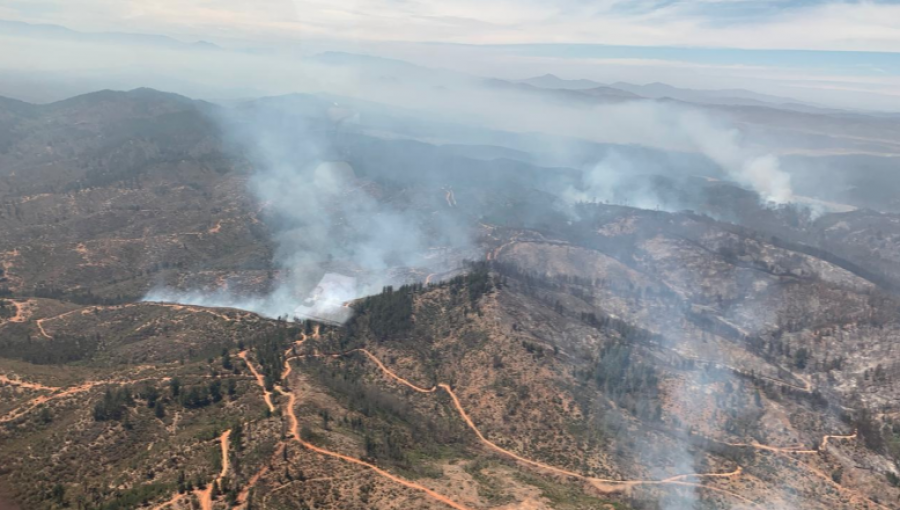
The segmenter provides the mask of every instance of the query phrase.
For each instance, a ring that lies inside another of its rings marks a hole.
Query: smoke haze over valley
[[[414,282],[414,274],[444,273],[461,267],[461,260],[480,256],[473,251],[475,210],[458,211],[456,197],[484,184],[485,177],[460,168],[472,145],[498,152],[490,161],[526,166],[531,171],[513,178],[522,188],[558,196],[555,209],[564,214],[577,202],[610,201],[675,211],[691,204],[669,204],[638,180],[650,172],[727,179],[758,193],[762,203],[787,204],[793,196],[788,173],[780,169],[778,156],[747,141],[739,130],[693,107],[642,100],[615,101],[548,97],[514,86],[453,77],[439,102],[417,81],[380,99],[394,103],[401,94],[406,108],[345,97],[306,95],[281,96],[224,107],[213,116],[225,142],[239,148],[251,168],[248,188],[259,204],[259,213],[275,234],[274,264],[283,274],[270,295],[247,298],[220,289],[208,294],[193,288],[185,292],[159,288],[148,293],[147,300],[242,308],[272,317],[290,316],[326,266],[363,279],[362,294],[377,292],[385,285]],[[341,75],[340,69],[357,57],[331,55],[327,61],[337,58],[339,71],[325,70],[319,77]],[[447,195],[444,201],[429,204],[420,194]],[[440,154],[447,145],[459,146],[461,155]],[[381,201],[372,194],[376,185],[379,193],[401,194]],[[679,156],[688,160],[683,164],[667,164]],[[524,138],[539,139],[536,151]],[[661,158],[651,166],[644,162],[653,157]],[[435,207],[425,216],[421,207]],[[396,189],[402,183],[413,185],[407,189]],[[528,102],[524,112],[515,105]],[[509,140],[504,148],[497,139]]]

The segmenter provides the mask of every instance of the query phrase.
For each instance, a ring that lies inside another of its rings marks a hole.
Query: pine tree
[[[233,366],[231,360],[230,354],[227,348],[222,350],[222,365],[223,369],[228,370],[232,370]]]

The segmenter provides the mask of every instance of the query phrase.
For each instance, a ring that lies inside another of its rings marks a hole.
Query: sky
[[[89,0],[4,0],[0,5],[0,19],[61,25],[77,30],[167,34],[185,40],[209,40],[225,46],[277,48],[281,51],[309,51],[334,48],[372,53],[484,75],[519,78],[538,71],[552,72],[567,78],[590,78],[605,82],[621,80],[641,82],[664,81],[688,87],[739,87],[795,97],[804,95],[828,103],[854,102],[870,94],[870,105],[900,101],[900,1],[769,0],[558,0],[355,0]]]
[[[86,30],[129,30],[244,37],[263,39],[282,37],[314,37],[466,43],[473,44],[594,43],[609,45],[670,46],[900,52],[900,4],[889,1],[755,0],[565,0],[554,2],[537,0],[364,0],[337,2],[326,0],[79,0],[5,0],[0,7],[2,19],[60,24]]]

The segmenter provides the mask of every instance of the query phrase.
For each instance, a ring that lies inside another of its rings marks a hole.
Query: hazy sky
[[[57,23],[80,29],[101,30],[141,30],[247,36],[254,38],[289,37],[319,37],[469,43],[597,43],[617,45],[693,46],[710,47],[876,51],[900,51],[900,4],[884,1],[748,0],[564,0],[552,3],[545,0],[372,0],[335,2],[330,0],[78,0],[5,0],[0,8],[0,17],[23,21]]]
[[[745,87],[776,94],[800,96],[842,104],[864,99],[877,106],[883,100],[896,110],[900,100],[900,1],[751,0],[565,0],[554,2],[539,0],[175,0],[4,0],[0,5],[0,19],[57,24],[84,31],[109,31],[165,34],[187,40],[206,39],[231,47],[300,48],[304,51],[330,47],[378,54],[479,74],[514,78],[551,71],[569,78],[587,77],[602,81],[668,81],[681,86]]]

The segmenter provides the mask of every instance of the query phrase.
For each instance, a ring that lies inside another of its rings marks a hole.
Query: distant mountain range
[[[515,82],[545,89],[560,89],[578,91],[586,91],[600,88],[621,90],[647,99],[672,99],[695,103],[750,106],[769,106],[776,105],[782,108],[810,110],[816,106],[804,104],[794,99],[759,93],[744,89],[698,90],[681,88],[658,82],[642,85],[625,82],[617,82],[610,84],[606,84],[587,79],[564,79],[552,74],[545,75],[519,80]]]
[[[39,37],[47,39],[71,40],[80,42],[109,43],[137,45],[146,45],[179,49],[193,49],[219,51],[223,48],[206,41],[184,42],[167,36],[155,34],[144,34],[117,32],[101,32],[93,33],[76,31],[59,25],[47,24],[34,24],[16,21],[0,20],[0,33],[6,35],[32,37]]]
[[[586,79],[564,79],[549,73],[544,75],[516,81],[522,83],[541,88],[576,90],[584,90],[599,87],[604,85],[598,82]]]
[[[794,99],[759,93],[744,89],[703,90],[681,88],[659,82],[641,85],[626,82],[602,83],[588,79],[564,79],[552,73],[520,80],[502,80],[512,84],[559,91],[559,97],[567,96],[564,90],[604,100],[645,99],[667,99],[708,105],[776,107],[780,109],[808,113],[835,113],[843,111],[824,108]],[[89,43],[145,46],[167,49],[212,51],[221,52],[236,51],[205,41],[186,42],[165,35],[118,32],[84,32],[53,24],[35,24],[16,21],[0,20],[0,35]],[[328,51],[306,58],[307,61],[334,66],[351,66],[373,78],[394,78],[413,79],[439,86],[459,80],[478,80],[483,78],[445,69],[427,67],[401,60],[370,55],[336,51]],[[92,83],[90,87],[51,94],[45,100],[59,99],[77,93],[103,87],[124,88],[147,85],[143,83],[121,84]],[[0,86],[0,94],[17,95],[23,88],[22,79],[15,79],[13,86]],[[241,53],[265,53],[270,50],[246,49]],[[42,100],[40,96],[25,94],[29,100]],[[185,93],[196,95],[195,91],[185,89]],[[501,80],[490,80],[495,85]],[[169,89],[174,85],[166,83]]]

